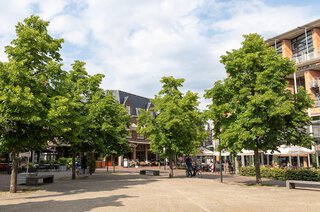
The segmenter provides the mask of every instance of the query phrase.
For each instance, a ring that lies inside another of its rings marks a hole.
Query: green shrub
[[[308,169],[302,168],[297,170],[291,169],[274,168],[266,167],[261,167],[261,177],[267,178],[284,181],[287,180],[295,180],[316,181],[320,181],[320,169]],[[240,167],[239,173],[243,176],[255,176],[255,167],[250,166],[248,167]]]
[[[287,172],[286,179],[291,180],[297,180],[314,181],[320,181],[320,174],[319,176],[320,170],[318,169],[300,169],[296,170],[288,170]]]
[[[240,175],[245,176],[255,176],[255,167],[251,166],[246,166],[248,167],[240,167],[240,170],[239,171]]]
[[[48,164],[53,165],[58,164],[58,161],[54,160],[51,160],[47,162]]]
[[[63,157],[60,157],[58,160],[58,164],[61,165],[67,165],[67,158]]]
[[[72,158],[67,158],[67,166],[69,170],[72,166]]]
[[[286,180],[286,171],[288,170],[284,169],[278,168],[262,167],[261,170],[261,176],[265,178],[269,178],[279,180]]]

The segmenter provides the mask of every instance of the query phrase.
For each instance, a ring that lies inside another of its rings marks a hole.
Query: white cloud
[[[68,1],[64,0],[44,0],[46,1],[40,0],[33,0],[34,5],[38,7],[38,15],[42,18],[46,20],[50,20],[52,18],[56,15],[63,12],[65,7],[68,3]]]
[[[227,51],[240,46],[243,34],[257,32],[268,38],[316,19],[314,9],[310,6],[299,6],[278,4],[274,5],[267,4],[268,1],[256,0],[221,1],[215,0],[142,0],[138,1],[130,0],[124,2],[115,0],[105,1],[96,0],[46,1],[35,0],[25,1],[14,1],[7,4],[0,3],[0,27],[1,45],[12,38],[15,24],[32,13],[32,7],[36,6],[38,12],[42,17],[51,21],[49,30],[57,37],[63,37],[66,42],[63,56],[67,64],[76,59],[84,59],[87,63],[88,70],[91,74],[101,72],[107,76],[102,85],[105,89],[119,89],[145,96],[151,97],[160,90],[160,85],[159,81],[162,76],[169,75],[186,79],[184,90],[192,90],[203,95],[203,90],[212,87],[214,81],[225,77],[225,72],[219,61],[219,56]],[[201,107],[206,103],[203,99]],[[4,57],[0,52],[0,58]]]
[[[74,16],[70,15],[58,15],[53,18],[50,22],[50,24],[49,29],[54,32],[58,34],[63,38],[64,38],[66,42],[80,46],[84,46],[88,44],[87,37],[87,36],[89,32],[88,28],[82,25],[82,21],[78,18]]]
[[[15,33],[15,25],[16,25],[18,21],[23,21],[24,18],[28,16],[32,13],[31,1],[25,0],[27,1],[11,0],[9,4],[8,1],[0,1],[0,60],[3,61],[7,61],[6,56],[4,52],[4,46],[9,45]]]

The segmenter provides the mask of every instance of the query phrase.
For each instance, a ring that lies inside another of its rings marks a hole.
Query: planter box
[[[17,183],[18,185],[22,184],[26,184],[26,178],[30,176],[37,176],[37,174],[35,173],[18,173],[17,176]]]

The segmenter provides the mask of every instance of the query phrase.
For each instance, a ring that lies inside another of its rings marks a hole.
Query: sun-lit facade
[[[319,19],[281,34],[269,39],[266,41],[270,46],[274,46],[279,54],[280,54],[284,57],[288,58],[295,62],[297,70],[294,74],[287,76],[288,84],[288,89],[295,93],[297,92],[300,86],[304,87],[310,96],[314,101],[313,107],[308,109],[308,113],[312,118],[312,124],[309,129],[313,136],[315,143],[314,147],[316,151],[316,160],[317,166],[319,166],[320,136],[320,19]]]

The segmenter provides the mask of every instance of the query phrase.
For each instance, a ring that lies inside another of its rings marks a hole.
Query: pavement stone
[[[220,183],[220,174],[204,173],[202,178],[185,178],[185,170],[174,170],[175,177],[171,179],[168,178],[168,170],[160,169],[160,176],[151,176],[139,175],[138,173],[141,168],[116,168],[115,173],[107,173],[105,169],[99,169],[91,176],[78,177],[76,180],[71,180],[71,172],[55,172],[55,182],[51,184],[45,184],[35,187],[30,187],[25,191],[19,192],[15,194],[11,194],[7,192],[0,192],[0,211],[21,211],[61,211],[65,212],[70,211],[180,211],[275,211],[320,211],[320,188],[315,188],[286,189],[283,182],[264,179],[264,186],[258,186],[252,185],[254,178],[231,175],[224,175],[224,183]],[[6,175],[0,175],[0,182],[4,179]],[[19,191],[26,186],[18,186]],[[151,169],[159,169],[156,166]]]

